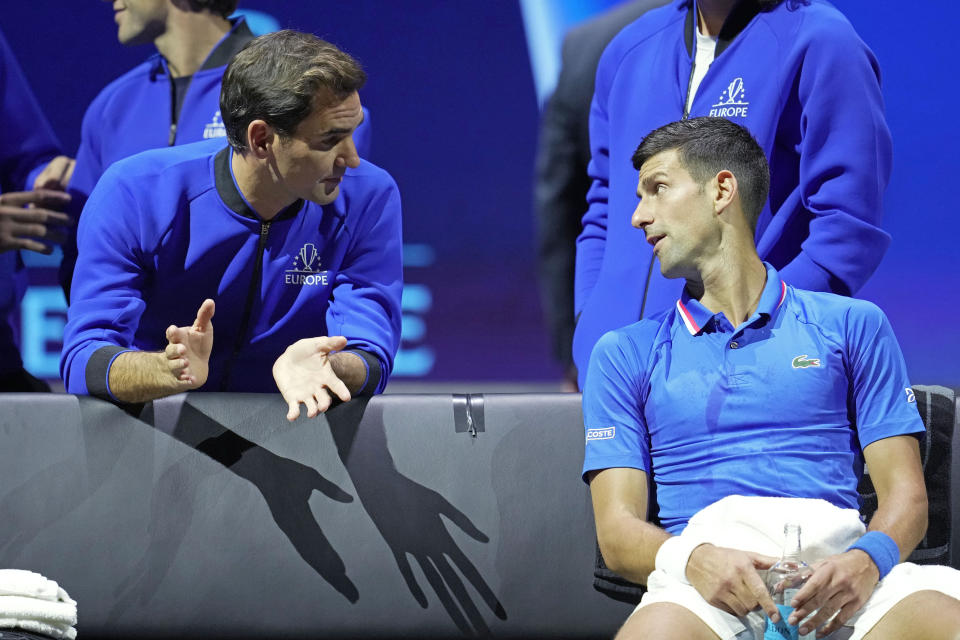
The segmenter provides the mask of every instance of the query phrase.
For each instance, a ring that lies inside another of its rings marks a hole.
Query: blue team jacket
[[[876,269],[890,241],[880,227],[883,194],[891,170],[891,141],[884,117],[877,61],[841,12],[823,0],[804,3],[787,0],[770,11],[757,13],[752,2],[741,2],[722,27],[714,61],[699,86],[688,115],[683,112],[693,63],[694,17],[691,0],[678,0],[650,12],[625,28],[608,46],[599,62],[590,119],[592,159],[588,170],[593,181],[578,243],[576,269],[576,310],[580,314],[574,341],[574,355],[583,379],[591,350],[604,332],[668,308],[679,296],[683,283],[662,278],[642,231],[630,227],[630,217],[636,206],[637,173],[630,159],[641,140],[653,129],[686,116],[722,116],[747,127],[762,146],[770,164],[772,179],[769,201],[759,218],[756,235],[759,256],[773,265],[789,284],[806,289],[852,295]]]
[[[262,222],[249,207],[235,185],[229,163],[230,151],[220,140],[145,152],[114,164],[101,179],[87,202],[78,232],[79,254],[61,361],[61,372],[68,392],[110,397],[106,379],[111,361],[124,350],[159,350],[165,347],[164,329],[172,323],[182,327],[192,322],[203,299],[210,297],[216,302],[214,344],[206,390],[275,392],[271,365],[289,344],[306,337],[344,335],[371,368],[365,391],[378,392],[384,387],[400,340],[402,275],[400,198],[395,182],[385,171],[365,161],[345,174],[338,199],[326,206],[298,200],[270,222]]]
[[[199,70],[192,76],[175,125],[170,77],[166,60],[158,53],[107,85],[90,104],[83,118],[80,146],[77,153],[76,166],[69,187],[75,203],[75,213],[80,215],[83,204],[106,169],[116,161],[146,150],[201,141],[207,139],[225,136],[219,104],[222,77],[228,63],[238,51],[254,38],[243,17],[233,20],[232,28],[211,51]],[[69,288],[76,256],[75,237],[65,248],[60,277],[65,289]],[[353,135],[360,157],[368,157],[370,142],[369,113],[365,112],[364,122]]]

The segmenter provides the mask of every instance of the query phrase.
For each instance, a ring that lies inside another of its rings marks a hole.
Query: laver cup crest
[[[317,247],[310,242],[304,244],[293,260],[293,269],[284,271],[284,283],[288,285],[313,286],[330,286],[332,281],[332,274],[327,270],[323,270],[321,261],[318,257]]]
[[[310,243],[306,243],[301,249],[299,253],[301,264],[301,270],[305,272],[311,272],[315,270],[312,267],[313,263],[316,258],[318,253],[316,247]]]
[[[811,569],[801,558],[801,528],[799,524],[787,523],[784,527],[785,539],[781,559],[768,570],[766,585],[780,613],[781,619],[776,624],[767,617],[763,640],[811,640],[816,637],[814,631],[802,636],[799,635],[799,625],[789,625],[786,621],[794,610],[790,603],[795,595],[807,581],[811,574]]]

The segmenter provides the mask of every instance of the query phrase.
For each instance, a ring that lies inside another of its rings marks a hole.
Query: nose
[[[360,160],[352,134],[341,142],[342,150],[336,161],[338,166],[345,166],[349,168],[356,168],[360,165]]]
[[[653,219],[651,213],[649,205],[645,205],[644,201],[642,198],[638,203],[631,217],[631,223],[633,227],[642,230],[651,223]]]

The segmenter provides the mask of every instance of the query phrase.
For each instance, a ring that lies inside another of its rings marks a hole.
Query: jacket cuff
[[[85,381],[88,394],[113,402],[117,401],[109,390],[109,370],[114,359],[121,353],[131,351],[131,349],[117,346],[105,346],[96,350],[89,358],[85,370]]]
[[[364,363],[367,371],[366,379],[360,389],[351,395],[355,397],[362,396],[371,396],[379,392],[381,383],[384,377],[382,364],[379,359],[373,354],[367,351],[360,349],[348,349],[343,352],[352,353],[360,357]]]

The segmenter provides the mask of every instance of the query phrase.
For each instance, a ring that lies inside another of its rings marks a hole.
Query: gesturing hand
[[[185,389],[194,389],[204,385],[208,375],[209,359],[213,343],[213,332],[212,319],[215,309],[214,300],[206,299],[202,304],[193,325],[189,327],[177,327],[171,324],[166,331],[166,337],[168,344],[164,352],[171,372]]]
[[[308,417],[312,418],[326,411],[330,406],[332,400],[331,393],[345,402],[351,399],[350,391],[334,371],[330,361],[330,354],[344,348],[348,340],[342,336],[302,339],[290,345],[276,361],[273,367],[273,373],[277,386],[288,406],[287,420],[294,421],[300,416],[300,403],[305,405]]]
[[[691,584],[711,605],[739,617],[759,607],[775,622],[779,620],[779,612],[756,569],[768,569],[777,561],[774,557],[705,544],[695,548],[688,561],[686,575]]]
[[[828,557],[812,565],[813,574],[803,587],[798,591],[790,604],[796,608],[788,621],[793,626],[816,610],[814,617],[803,622],[800,630],[801,636],[829,621],[818,633],[816,637],[823,637],[836,630],[848,620],[865,604],[879,581],[879,572],[873,560],[863,551],[855,549],[840,554]]]
[[[72,218],[66,214],[54,210],[65,206],[71,199],[68,194],[58,191],[42,189],[28,192],[12,192],[0,194],[0,251],[23,249],[50,254],[53,247],[35,238],[42,238],[47,242],[56,244],[65,241],[66,235],[63,228],[72,224]]]

